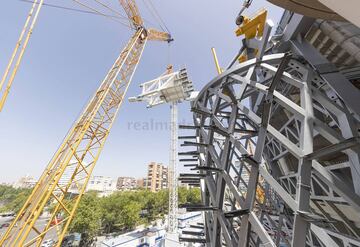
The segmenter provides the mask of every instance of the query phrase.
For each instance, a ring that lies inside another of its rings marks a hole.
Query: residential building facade
[[[152,191],[152,192],[156,192],[162,189],[164,189],[168,188],[168,168],[162,164],[161,163],[151,162],[148,166],[148,175],[146,181],[146,188]]]
[[[111,194],[117,190],[116,187],[116,181],[110,177],[102,176],[92,176],[89,181],[86,191],[97,191],[99,194],[99,196],[107,196]]]
[[[16,188],[32,188],[36,185],[37,181],[38,180],[36,180],[32,177],[28,175],[27,175],[23,177],[22,177],[16,182],[15,182],[13,187]]]
[[[141,189],[146,187],[146,180],[147,182],[146,178],[140,178],[136,180],[138,190],[139,189]]]
[[[133,177],[118,177],[117,181],[117,185],[116,186],[118,190],[132,190],[137,188],[137,180]]]

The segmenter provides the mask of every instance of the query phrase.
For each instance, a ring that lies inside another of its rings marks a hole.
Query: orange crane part
[[[259,38],[263,36],[267,14],[267,10],[261,10],[257,15],[252,18],[240,15],[238,23],[239,25],[235,32],[236,36],[239,36],[244,35],[246,40],[254,39],[255,37]],[[245,61],[248,60],[248,56],[246,48],[242,53],[238,58],[238,59],[240,63]],[[258,50],[256,48],[254,54],[257,54]]]
[[[266,20],[267,12],[266,10],[262,10],[253,18],[244,17],[243,23],[241,24],[235,32],[237,37],[244,34],[246,39],[251,39],[257,37],[261,37],[263,34],[264,29]]]

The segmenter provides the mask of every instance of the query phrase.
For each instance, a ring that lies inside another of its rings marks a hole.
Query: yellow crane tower
[[[90,177],[108,136],[140,59],[147,40],[171,41],[170,34],[152,29],[146,29],[134,0],[118,0],[126,13],[131,25],[136,31],[124,48],[79,118],[72,127],[36,184],[31,194],[6,232],[0,242],[0,246],[23,246],[40,246],[42,242],[50,232],[56,232],[57,243],[56,247],[60,245],[75,214],[78,205],[85,190]],[[45,208],[50,213],[50,217],[39,221],[39,217],[43,214]],[[65,178],[63,173],[68,174]]]

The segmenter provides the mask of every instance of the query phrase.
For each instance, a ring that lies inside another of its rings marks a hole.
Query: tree
[[[200,204],[201,202],[201,193],[200,188],[190,188],[187,192],[186,198],[186,202],[190,203],[191,204]]]
[[[119,192],[111,195],[102,199],[102,217],[104,229],[106,233],[110,233],[116,231],[127,229],[133,229],[140,221],[140,214],[142,207],[140,203],[136,201],[133,192]]]
[[[166,190],[161,190],[154,195],[156,195],[155,208],[157,210],[156,215],[157,217],[158,215],[162,216],[167,213],[168,213],[169,197],[169,190],[165,189]]]
[[[187,203],[187,188],[183,187],[179,187],[178,190],[178,203],[179,205]]]
[[[12,211],[16,213],[20,210],[31,192],[31,189],[19,188],[14,188],[10,186],[2,185],[0,185],[0,205],[3,204],[0,208],[0,212]]]
[[[118,209],[119,205],[118,204],[118,198],[114,195],[110,195],[110,196],[103,198],[101,202],[102,210],[102,217],[101,215],[103,228],[106,233],[110,233],[116,230],[116,226],[119,226],[121,223],[119,219],[120,217],[120,213]]]
[[[109,233],[130,230],[141,223],[150,223],[156,219],[163,218],[168,211],[169,197],[169,190],[161,190],[155,193],[147,190],[140,190],[134,191],[118,192],[106,197],[99,198],[96,192],[91,191],[86,193],[82,198],[76,211],[75,216],[69,228],[69,232],[74,233],[74,232],[81,233],[83,238],[87,243],[95,236],[101,232]],[[18,212],[24,203],[31,191],[30,189],[16,189],[10,186],[6,186],[0,185],[0,205],[2,204],[0,211],[13,211]],[[187,189],[181,186],[178,191],[179,200],[179,204],[189,203],[192,204],[198,204],[201,200],[199,188],[193,188]],[[51,212],[54,205],[47,206]]]
[[[201,193],[200,188],[191,188],[187,189],[186,187],[179,187],[178,190],[178,199],[179,205],[184,204],[200,204],[201,202]]]
[[[123,211],[122,218],[124,226],[128,229],[132,229],[136,226],[139,221],[140,223],[140,216],[141,206],[138,202],[132,201],[127,203],[126,203],[123,208]]]
[[[89,240],[96,236],[96,234],[100,231],[101,225],[101,215],[102,217],[99,201],[100,200],[95,193],[88,193],[90,194],[85,194],[82,198],[76,211],[75,217],[70,225],[69,230],[71,233],[76,232],[82,234],[82,239]]]

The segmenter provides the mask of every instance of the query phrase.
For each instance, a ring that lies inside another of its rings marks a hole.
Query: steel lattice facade
[[[284,15],[276,36],[271,40],[266,55],[231,66],[204,87],[192,105],[196,141],[195,145],[198,153],[198,177],[200,181],[205,219],[204,228],[207,246],[360,246],[360,169],[359,106],[360,92],[325,56],[305,39],[305,35],[315,21],[287,11]]]

